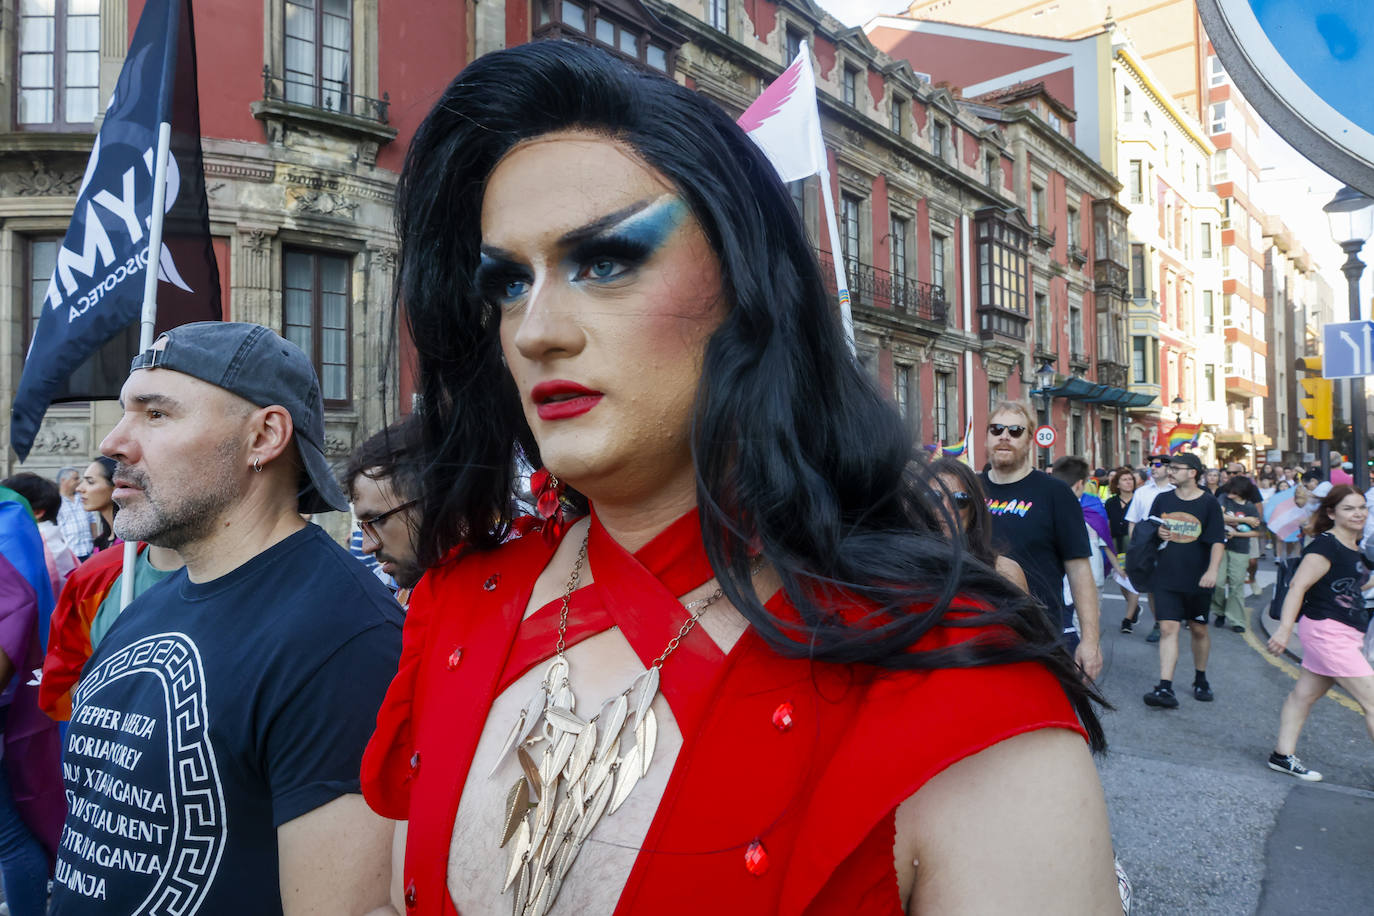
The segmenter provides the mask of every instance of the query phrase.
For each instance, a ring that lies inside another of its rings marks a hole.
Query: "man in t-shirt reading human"
[[[991,413],[985,441],[990,467],[981,476],[988,508],[992,516],[997,551],[1017,561],[1025,572],[1031,595],[1044,605],[1066,634],[1066,642],[1080,666],[1090,679],[1100,674],[1102,662],[1099,646],[1099,598],[1090,563],[1091,550],[1080,502],[1067,484],[1031,466],[1033,415],[1028,405],[1013,401],[1002,401]],[[1074,621],[1061,596],[1066,575],[1077,614],[1077,646],[1074,645]]]
[[[118,536],[176,550],[186,567],[146,590],[118,616],[87,662],[75,691],[63,762],[68,808],[59,847],[50,916],[171,913],[229,914],[366,913],[387,903],[392,825],[370,812],[359,793],[360,758],[400,654],[401,610],[378,580],[300,514],[347,509],[347,503],[324,458],[323,398],[310,359],[296,346],[257,324],[206,322],[174,328],[135,358],[121,393],[123,416],[100,449],[118,462],[114,477]]]
[[[1209,650],[1208,613],[1225,549],[1225,524],[1220,506],[1214,497],[1199,486],[1205,467],[1193,452],[1173,455],[1168,468],[1174,490],[1159,493],[1153,501],[1150,518],[1159,522],[1158,535],[1163,544],[1153,578],[1152,609],[1160,625],[1160,682],[1143,699],[1147,706],[1172,710],[1180,705],[1173,691],[1173,678],[1179,654],[1179,630],[1185,620],[1189,626],[1195,670],[1193,693],[1196,700],[1209,702],[1215,699],[1206,674]]]

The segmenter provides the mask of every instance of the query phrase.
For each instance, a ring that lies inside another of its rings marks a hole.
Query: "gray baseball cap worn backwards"
[[[323,403],[320,385],[309,357],[295,344],[286,340],[267,327],[250,323],[206,321],[179,326],[161,334],[154,345],[134,358],[129,371],[144,369],[167,369],[189,375],[242,397],[258,407],[278,405],[286,409],[292,418],[295,440],[311,484],[298,494],[298,509],[302,512],[346,511],[349,505],[323,454],[324,430]]]

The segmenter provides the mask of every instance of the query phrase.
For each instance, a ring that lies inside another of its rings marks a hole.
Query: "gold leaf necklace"
[[[542,916],[550,910],[566,876],[588,836],[602,817],[617,811],[649,768],[656,747],[658,727],[651,705],[660,688],[660,669],[709,608],[723,596],[723,588],[683,606],[690,616],[663,651],[623,692],[603,702],[589,719],[579,715],[570,683],[565,641],[571,595],[575,591],[587,554],[589,535],[584,538],[562,597],[556,650],[537,691],[522,708],[490,774],[489,779],[514,749],[523,773],[507,793],[500,846],[510,850],[502,894],[513,890],[513,916]],[[758,560],[750,572],[755,575],[763,564]]]

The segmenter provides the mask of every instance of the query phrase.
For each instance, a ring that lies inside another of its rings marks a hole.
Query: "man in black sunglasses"
[[[985,444],[991,468],[981,475],[998,552],[1013,558],[1025,571],[1031,595],[1041,602],[1064,630],[1066,643],[1080,666],[1091,679],[1099,674],[1102,662],[1099,647],[1099,598],[1090,563],[1091,551],[1081,505],[1068,484],[1032,467],[1033,415],[1026,404],[1004,400],[992,410]],[[1063,581],[1066,575],[1077,612],[1077,628],[1063,601]]]

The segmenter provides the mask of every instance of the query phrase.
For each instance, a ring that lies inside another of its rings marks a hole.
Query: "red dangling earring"
[[[535,498],[535,506],[538,517],[543,520],[540,526],[541,533],[547,543],[553,543],[563,531],[566,524],[562,496],[566,485],[544,467],[531,474],[530,483],[531,491]]]

